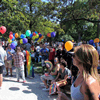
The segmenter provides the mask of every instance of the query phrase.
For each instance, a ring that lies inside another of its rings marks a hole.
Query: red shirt
[[[49,56],[49,60],[54,60],[55,54],[55,50],[54,47],[52,51],[50,51]]]

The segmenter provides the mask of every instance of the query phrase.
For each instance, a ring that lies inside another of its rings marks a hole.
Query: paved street
[[[2,89],[0,91],[0,100],[56,100],[57,96],[58,95],[49,96],[49,92],[41,90],[43,89],[43,84],[40,79],[40,75],[39,74],[35,74],[35,78],[26,78],[27,82],[26,83],[22,83],[22,79],[21,78],[20,82],[16,82],[15,69],[14,67],[13,69],[13,74],[14,76],[13,77],[7,76],[9,77],[5,77],[3,78],[3,82]],[[5,72],[5,68],[4,71],[4,75],[6,74]]]

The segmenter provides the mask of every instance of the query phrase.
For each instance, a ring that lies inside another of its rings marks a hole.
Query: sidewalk
[[[56,100],[57,96],[58,95],[55,95],[49,96],[49,92],[48,91],[44,91],[41,89],[43,89],[42,85],[43,85],[42,81],[40,80],[40,76],[39,74],[35,74],[35,78],[29,79],[31,78],[26,78],[27,82],[26,83],[22,83],[22,79],[20,79],[20,82],[16,82],[17,79],[16,78],[15,73],[16,75],[15,70],[15,68],[13,68],[13,75],[15,76],[11,77],[9,76],[7,77],[3,77],[3,82],[2,89],[0,91],[0,100]],[[6,74],[5,71],[6,72],[4,68],[4,75]]]

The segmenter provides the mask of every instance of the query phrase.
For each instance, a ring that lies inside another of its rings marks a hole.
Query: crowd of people
[[[66,50],[64,46],[65,44],[65,42],[46,42],[46,41],[42,43],[43,42],[38,43],[36,42],[34,43],[33,41],[29,40],[28,43],[24,44],[20,44],[20,42],[18,42],[18,44],[15,50],[13,50],[10,48],[10,44],[8,43],[6,47],[2,48],[2,43],[0,40],[0,89],[2,85],[2,77],[4,65],[6,68],[6,72],[7,72],[5,76],[7,76],[9,75],[8,71],[10,68],[10,73],[11,77],[13,77],[12,70],[12,61],[16,69],[16,74],[17,80],[15,81],[19,82],[20,76],[20,71],[23,81],[24,84],[26,81],[25,77],[27,77],[26,56],[26,50],[30,52],[31,54],[31,59],[32,63],[41,62],[42,70],[41,80],[44,84],[45,89],[42,89],[46,91],[51,89],[49,88],[51,84],[55,84],[56,86],[56,92],[54,92],[58,94],[58,96],[57,100],[68,100],[67,96],[62,91],[66,85],[71,85],[71,96],[72,100],[99,100],[100,95],[100,80],[99,76],[100,72],[100,45],[96,45],[96,47],[91,46],[93,45],[85,44],[87,43],[83,41],[83,44],[82,42],[77,44],[76,43],[72,43],[74,44],[73,48],[69,51]],[[47,61],[49,61],[53,64],[46,63],[44,62]],[[70,79],[70,82],[68,82],[68,79]]]

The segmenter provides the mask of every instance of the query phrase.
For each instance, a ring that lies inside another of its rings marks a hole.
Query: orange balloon
[[[51,37],[51,34],[49,33],[46,35],[49,37]]]
[[[95,38],[94,41],[94,43],[98,43],[99,42],[99,38]]]
[[[39,38],[42,39],[44,38],[43,34],[42,37]]]
[[[71,41],[67,41],[65,44],[65,48],[68,52],[69,51],[73,48],[73,43]]]
[[[15,38],[18,38],[18,33],[15,33]]]

